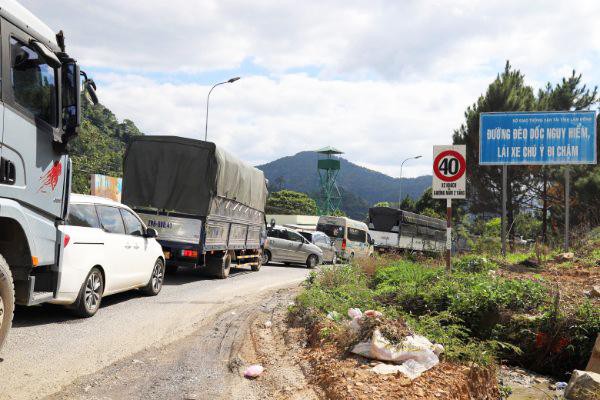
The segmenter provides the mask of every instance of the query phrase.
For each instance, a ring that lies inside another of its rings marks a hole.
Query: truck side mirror
[[[94,81],[92,79],[88,78],[87,74],[83,71],[81,71],[81,75],[84,77],[83,86],[83,90],[84,96],[90,103],[95,104],[93,105],[98,104],[98,98],[96,92],[96,85]]]
[[[63,142],[68,142],[70,138],[77,134],[77,129],[80,124],[81,113],[80,102],[80,84],[79,80],[80,72],[79,67],[74,60],[67,63],[63,64],[62,75],[63,82],[62,105],[62,114],[64,131]]]

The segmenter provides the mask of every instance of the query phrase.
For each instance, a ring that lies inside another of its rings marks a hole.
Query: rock
[[[244,377],[252,379],[257,377],[261,375],[264,371],[264,367],[260,365],[255,364],[248,367],[244,373]]]
[[[555,261],[562,262],[571,261],[573,260],[575,255],[574,254],[573,252],[564,252],[566,253],[562,253],[558,254],[555,258]]]
[[[586,371],[588,371],[600,374],[600,334],[598,334],[597,338],[588,362],[586,369]]]
[[[539,267],[539,263],[537,259],[532,257],[524,260],[519,263],[521,265],[527,267],[535,268]]]
[[[593,286],[592,290],[590,292],[590,297],[595,298],[600,298],[600,285],[595,285],[597,286]]]
[[[565,398],[569,400],[600,400],[600,374],[587,371],[574,370],[565,392]]]

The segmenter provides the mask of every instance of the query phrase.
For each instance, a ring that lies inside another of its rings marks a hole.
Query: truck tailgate
[[[156,229],[158,233],[158,239],[168,241],[196,244],[200,244],[200,239],[202,227],[202,223],[201,219],[176,217],[165,215],[150,214],[137,212],[148,228]]]

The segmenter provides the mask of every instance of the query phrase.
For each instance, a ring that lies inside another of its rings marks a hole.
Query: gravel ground
[[[39,307],[19,308],[15,314],[14,327],[2,352],[0,366],[0,399],[35,399],[54,394],[80,378],[89,383],[79,387],[87,398],[135,398],[136,393],[144,394],[141,398],[219,398],[219,392],[207,397],[209,385],[204,386],[199,393],[195,381],[212,381],[211,387],[227,388],[228,382],[224,378],[221,361],[230,356],[231,347],[236,341],[235,337],[263,298],[276,288],[296,286],[309,274],[306,268],[266,266],[259,272],[237,271],[227,280],[207,280],[192,271],[183,271],[173,277],[168,277],[160,296],[148,298],[135,291],[108,297],[97,315],[90,319],[75,319],[61,307]],[[145,377],[136,385],[124,385],[121,390],[131,390],[126,396],[110,397],[113,389],[120,395],[119,383],[135,376]],[[95,386],[92,374],[109,367],[107,378],[102,386]],[[172,396],[167,395],[173,385],[178,392]],[[66,399],[82,393],[74,391]],[[219,354],[210,351],[215,348],[220,349]],[[140,354],[138,358],[131,358],[136,353]],[[173,361],[177,368],[171,370]]]

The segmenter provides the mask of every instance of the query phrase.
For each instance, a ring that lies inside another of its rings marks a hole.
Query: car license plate
[[[171,257],[171,253],[169,251],[165,251],[163,252],[164,254],[165,259],[170,259]]]

